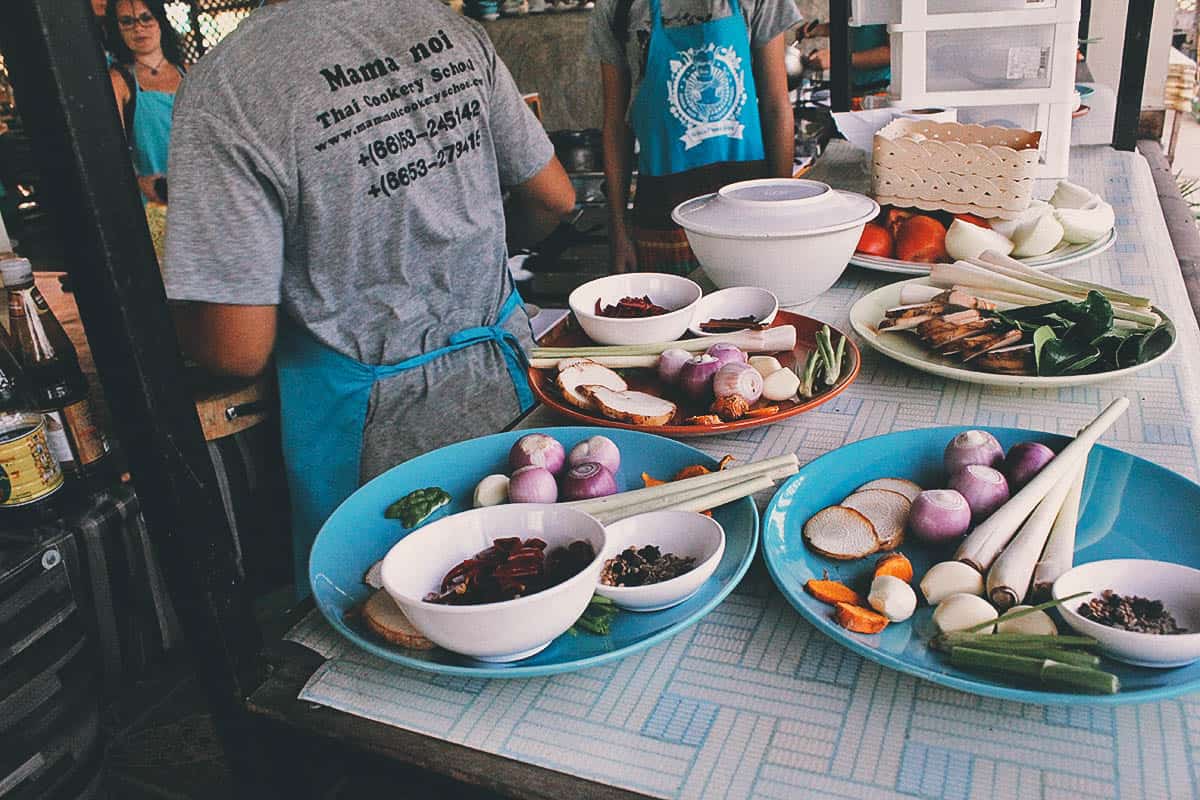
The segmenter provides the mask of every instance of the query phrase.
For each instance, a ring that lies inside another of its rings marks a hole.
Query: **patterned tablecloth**
[[[315,613],[289,635],[329,658],[304,687],[302,699],[515,759],[660,797],[1019,798],[1183,798],[1200,796],[1200,694],[1155,704],[1102,707],[1037,706],[988,699],[941,688],[863,660],[817,632],[792,609],[770,582],[760,562],[735,593],[705,619],[665,643],[612,665],[541,679],[488,681],[441,677],[391,665],[344,642]],[[1074,180],[1100,191],[1117,211],[1118,243],[1106,253],[1063,273],[1155,297],[1179,326],[1179,347],[1163,365],[1122,381],[1058,391],[1007,390],[942,380],[884,360],[867,349],[859,380],[837,399],[808,414],[733,436],[689,440],[707,452],[751,459],[795,451],[803,463],[853,440],[899,430],[939,425],[1018,426],[1072,434],[1116,395],[1130,396],[1132,408],[1103,441],[1196,479],[1200,470],[1200,340],[1146,163],[1139,155],[1094,146],[1072,152]],[[895,278],[851,268],[831,291],[799,310],[848,330],[848,309],[862,295]],[[527,425],[560,424],[543,409]]]

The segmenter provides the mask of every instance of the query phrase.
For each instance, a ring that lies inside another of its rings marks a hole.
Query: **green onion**
[[[1006,614],[1003,621],[1011,621],[1033,613],[1057,606],[1072,600],[1091,594],[1091,592],[1084,591],[1063,598],[1042,603],[1032,607],[1011,613]],[[987,628],[995,625],[996,620],[966,628],[963,633],[977,633]]]
[[[814,393],[814,385],[817,369],[822,360],[821,350],[819,346],[810,353],[802,376],[801,385],[798,391],[800,395],[807,398],[811,398]]]
[[[1091,647],[1098,644],[1096,640],[1087,636],[1008,633],[967,633],[962,631],[941,634],[932,640],[933,647],[947,651],[954,646],[967,646],[972,648],[1008,651],[1036,650],[1048,648],[1076,648]]]
[[[845,350],[846,338],[843,334],[839,340],[834,354],[834,358],[831,364],[826,364],[826,384],[832,386],[837,383],[840,376],[840,372]]]
[[[1071,691],[1101,694],[1113,694],[1120,690],[1117,676],[1089,667],[1067,664],[1052,660],[1022,656],[965,647],[953,647],[950,656],[952,665],[968,671],[984,671],[1010,677],[1016,677],[1039,681],[1044,685]]]

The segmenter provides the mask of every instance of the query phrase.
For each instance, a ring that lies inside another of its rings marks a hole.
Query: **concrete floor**
[[[1181,113],[1178,118],[1180,127],[1172,166],[1174,171],[1184,177],[1200,177],[1200,123],[1191,114]],[[1170,116],[1176,112],[1168,112],[1167,132],[1169,136],[1171,121]],[[1169,143],[1165,136],[1163,144],[1165,150]],[[1200,193],[1195,199],[1200,203]]]

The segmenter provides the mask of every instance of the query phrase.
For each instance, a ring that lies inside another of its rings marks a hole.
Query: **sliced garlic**
[[[868,601],[872,608],[884,615],[892,622],[900,622],[908,619],[915,611],[917,600],[916,594],[909,584],[897,577],[889,575],[881,575],[874,578],[869,592]]]

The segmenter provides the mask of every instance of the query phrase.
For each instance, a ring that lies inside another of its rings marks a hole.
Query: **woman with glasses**
[[[105,14],[114,60],[109,73],[129,144],[134,168],[145,200],[165,204],[167,197],[166,172],[175,93],[180,85],[184,71],[180,46],[168,22],[161,0],[110,0]]]

